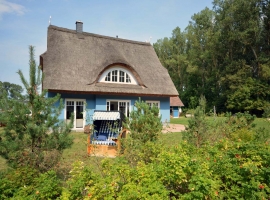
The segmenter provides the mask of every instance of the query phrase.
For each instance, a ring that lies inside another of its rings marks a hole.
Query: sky
[[[27,80],[29,76],[29,45],[35,46],[35,58],[38,65],[39,63],[39,55],[45,52],[47,48],[47,29],[49,25],[49,21],[53,25],[75,30],[75,23],[78,19],[83,22],[83,31],[102,35],[122,38],[137,41],[149,41],[153,44],[159,39],[166,37],[171,37],[172,30],[178,26],[182,31],[186,28],[193,15],[201,11],[207,7],[212,9],[212,0],[0,0],[0,81],[13,83],[22,85],[17,71],[21,69]]]

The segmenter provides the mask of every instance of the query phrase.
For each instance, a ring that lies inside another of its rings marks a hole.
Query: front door
[[[74,119],[73,128],[83,128],[84,120],[84,101],[80,100],[67,100],[66,103],[66,122],[69,123],[71,119],[71,115],[73,114],[74,115]]]

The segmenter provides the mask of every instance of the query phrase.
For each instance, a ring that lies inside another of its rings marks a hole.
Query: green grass
[[[184,117],[180,117],[178,118],[171,118],[170,121],[171,124],[177,124],[188,125],[188,120],[189,118]]]
[[[270,120],[263,118],[256,118],[254,122],[255,126],[256,125],[255,129],[261,128],[265,128],[265,129],[270,131]],[[172,118],[170,119],[170,123],[175,124],[179,124],[188,125],[188,120],[191,118],[182,117],[178,117],[180,118]],[[213,123],[225,120],[227,118],[225,117],[215,117],[217,118],[211,117],[206,117],[206,120],[211,123]]]
[[[89,166],[92,165],[94,170],[95,168],[98,172],[100,161],[103,159],[99,157],[89,156],[87,154],[87,140],[88,134],[86,134],[82,132],[72,132],[71,135],[74,139],[71,148],[67,149],[64,150],[62,157],[57,168],[58,170],[63,175],[67,175],[67,173],[71,170],[73,162],[80,161],[84,162],[85,166]]]
[[[265,128],[265,129],[270,131],[270,120],[269,119],[261,118],[256,118],[254,122],[256,125],[255,129],[256,127],[256,129],[259,128]]]
[[[174,146],[178,144],[179,144],[182,139],[182,135],[181,132],[169,132],[171,133],[162,134],[160,135],[160,139],[166,147],[169,147]]]
[[[192,118],[180,117],[178,118],[172,118],[170,119],[170,123],[175,124],[179,124],[188,125],[188,121]],[[216,122],[221,121],[227,119],[224,117],[206,117],[206,119],[207,121],[213,123],[211,122]]]

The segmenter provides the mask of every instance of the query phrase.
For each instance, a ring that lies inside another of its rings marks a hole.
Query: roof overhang
[[[136,93],[125,93],[105,92],[89,91],[79,91],[63,90],[55,90],[49,89],[48,92],[57,93],[76,94],[85,94],[102,95],[114,95],[131,96],[136,96],[140,97],[145,96],[162,97],[176,97],[179,95],[167,94],[152,94]]]

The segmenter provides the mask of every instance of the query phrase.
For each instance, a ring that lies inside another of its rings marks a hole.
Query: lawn
[[[72,164],[77,161],[82,161],[86,165],[93,165],[95,170],[99,171],[100,161],[103,158],[98,157],[90,156],[87,155],[87,140],[88,134],[86,134],[82,132],[71,132],[71,135],[74,139],[71,148],[64,150],[62,158],[59,163],[58,167],[57,168],[60,173],[60,174],[64,175],[64,176],[68,174],[72,167]],[[67,177],[63,177],[64,180]]]
[[[164,144],[167,147],[175,146],[175,145],[179,144],[182,139],[182,135],[181,132],[169,132],[171,133],[162,134],[160,135],[160,139]]]
[[[265,128],[265,129],[270,131],[270,120],[263,118],[256,118],[254,122],[255,126],[256,129],[261,128]],[[188,120],[190,120],[190,118],[182,117],[178,117],[180,118],[171,118],[170,121],[173,124],[179,124],[188,125]],[[225,117],[206,117],[206,120],[211,123],[213,123],[225,120],[227,118]]]

